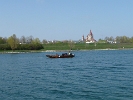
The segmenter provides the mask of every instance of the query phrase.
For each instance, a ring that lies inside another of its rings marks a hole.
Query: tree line
[[[43,46],[40,40],[38,39],[40,38],[35,38],[35,40],[32,36],[28,37],[22,36],[20,39],[18,38],[17,37],[14,33],[13,35],[7,38],[4,38],[0,37],[0,50],[13,50],[11,51],[18,50],[38,50],[43,49]]]
[[[44,49],[43,44],[49,43],[48,42],[45,38],[43,41],[38,40],[40,39],[38,38],[33,38],[33,36],[29,36],[29,37],[22,36],[21,38],[17,38],[17,37],[14,33],[13,35],[7,38],[0,37],[0,50],[14,50],[12,51],[17,50],[37,50]],[[115,38],[111,36],[112,37],[104,37],[106,38],[102,40],[106,41],[113,41],[117,43],[133,43],[133,37],[129,38],[131,37],[123,36],[119,36],[115,37]],[[70,45],[71,49],[73,45],[70,43],[74,43],[69,41],[68,41],[66,42]],[[97,40],[99,41],[103,39],[101,39]]]
[[[133,37],[129,38],[131,37],[123,36],[118,36],[115,38],[111,36],[112,37],[105,37],[105,39],[103,40],[114,41],[118,43],[133,43]]]

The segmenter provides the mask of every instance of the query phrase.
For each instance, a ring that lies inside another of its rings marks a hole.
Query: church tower
[[[85,41],[84,34],[82,37],[82,41]]]
[[[92,43],[96,42],[96,41],[93,36],[91,29],[90,32],[86,37],[86,39],[85,39],[83,34],[82,39],[82,41],[86,41],[86,43]]]

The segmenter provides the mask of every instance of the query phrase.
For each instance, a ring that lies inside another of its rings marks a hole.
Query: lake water
[[[12,54],[0,54],[0,100],[133,100],[133,50],[96,50],[92,51],[76,51],[72,52],[76,55],[74,58],[64,58],[52,59],[45,56],[47,54],[55,54],[56,52],[52,52],[34,53]],[[62,52],[58,52],[57,53],[61,54]]]

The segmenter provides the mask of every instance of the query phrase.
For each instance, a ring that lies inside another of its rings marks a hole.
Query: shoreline
[[[77,50],[52,50],[38,51],[29,51],[23,52],[25,51],[21,52],[22,51],[18,52],[20,51],[14,52],[16,51],[12,52],[14,51],[8,51],[6,52],[7,51],[0,52],[0,54],[13,54],[26,53],[35,53],[48,52],[67,52],[72,51],[70,52],[77,51],[90,51],[95,50],[93,51],[102,50],[100,51],[105,50],[133,50],[133,48],[127,48],[113,49],[108,48],[106,49],[95,49],[89,50],[85,49]]]

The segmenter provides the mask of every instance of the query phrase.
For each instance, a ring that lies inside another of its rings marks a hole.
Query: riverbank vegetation
[[[125,36],[117,36],[116,38],[110,37],[105,37],[105,39],[99,39],[97,42],[93,43],[86,43],[80,40],[76,41],[69,40],[59,41],[48,41],[44,39],[42,42],[38,39],[40,38],[34,38],[31,36],[27,37],[23,36],[19,39],[14,33],[13,35],[7,38],[0,37],[0,50],[1,52],[6,51],[21,51],[19,52],[24,51],[22,52],[34,50],[37,51],[55,50],[85,50],[102,49],[129,49],[133,48],[133,37],[130,38]]]
[[[13,51],[18,50],[22,51],[27,50],[38,50],[43,49],[43,46],[39,39],[40,38],[35,38],[35,39],[31,36],[27,38],[26,39],[23,35],[19,40],[19,37],[18,39],[14,33],[13,35],[8,38],[4,38],[0,37],[0,50],[3,51],[12,50]]]
[[[43,44],[44,48],[44,50],[86,50],[101,49],[132,49],[133,47],[133,43],[111,43],[113,44],[109,43],[89,43],[91,44],[83,43],[73,43],[70,47],[70,44],[68,43],[50,43],[48,44]]]

